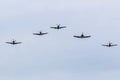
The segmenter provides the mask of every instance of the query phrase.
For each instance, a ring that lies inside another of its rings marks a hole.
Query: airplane
[[[55,29],[59,29],[66,28],[66,26],[62,26],[59,24],[58,23],[57,27],[49,27]]]
[[[85,36],[83,33],[79,36],[74,35],[73,37],[79,38],[83,39],[81,38],[88,38],[92,36],[88,35],[90,36]]]
[[[40,31],[39,33],[33,33],[33,35],[44,35],[49,33],[45,32],[47,33],[44,33]]]
[[[103,44],[102,46],[110,47],[117,46],[117,44],[113,44],[110,42],[107,44]]]
[[[13,42],[5,42],[8,44],[14,45],[23,43],[21,42],[16,42],[16,40],[11,41]]]

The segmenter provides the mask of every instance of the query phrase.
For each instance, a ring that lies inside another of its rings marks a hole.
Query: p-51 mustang
[[[16,42],[16,40],[11,41],[13,42],[5,42],[8,44],[14,45],[23,43],[21,42]]]
[[[59,24],[55,27],[49,27],[55,29],[59,29],[66,28],[66,26],[62,26]]]
[[[83,33],[79,36],[74,35],[73,37],[79,38],[83,39],[81,38],[88,38],[92,36],[88,35],[90,36],[85,36]]]
[[[44,35],[49,33],[45,32],[47,33],[44,33],[40,31],[39,33],[33,33],[33,35]]]
[[[107,44],[103,44],[102,46],[110,47],[117,46],[117,44],[114,44],[110,42]]]

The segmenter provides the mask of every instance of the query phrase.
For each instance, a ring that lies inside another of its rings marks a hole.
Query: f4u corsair
[[[44,33],[40,31],[39,33],[33,33],[33,35],[44,35],[49,33],[45,32],[47,33]]]
[[[113,44],[110,42],[107,44],[103,44],[102,46],[110,47],[117,46],[117,44]]]
[[[54,29],[59,29],[66,28],[66,26],[62,26],[59,24],[55,27],[50,27]]]
[[[88,35],[90,36],[85,36],[83,33],[79,36],[74,35],[73,37],[79,38],[83,39],[81,38],[88,38],[92,36]]]
[[[5,42],[8,44],[14,45],[23,43],[21,42],[16,42],[16,40],[11,41],[13,42]]]

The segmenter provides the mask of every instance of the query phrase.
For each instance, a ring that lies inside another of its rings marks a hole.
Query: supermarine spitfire
[[[5,42],[8,44],[14,45],[23,43],[21,42],[16,42],[16,40],[11,41],[13,42]]]
[[[47,33],[43,33],[41,30],[39,33],[33,33],[33,35],[45,35],[49,33],[45,32]]]
[[[107,44],[103,44],[102,46],[110,47],[117,46],[117,44],[114,44],[110,42]]]
[[[59,24],[55,27],[49,27],[55,29],[59,29],[66,28],[66,26],[62,26]]]
[[[82,38],[88,38],[92,36],[88,35],[90,36],[85,36],[83,33],[79,36],[74,35],[73,37],[84,39]]]

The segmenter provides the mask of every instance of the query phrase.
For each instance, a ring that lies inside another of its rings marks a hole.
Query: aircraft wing
[[[49,28],[57,29],[57,27],[51,27]]]
[[[49,33],[42,33],[44,35]]]
[[[39,35],[39,33],[33,33],[33,35]]]
[[[92,36],[84,36],[84,38],[88,38]]]
[[[5,42],[8,44],[14,44],[11,42]]]
[[[110,45],[113,46],[117,46],[117,44],[112,44],[114,45]]]
[[[61,26],[63,27],[58,27],[61,28],[66,28],[66,26]]]
[[[21,44],[23,42],[17,42],[14,44]]]
[[[101,46],[105,46],[108,47],[109,45],[102,44],[104,45]]]
[[[81,38],[80,36],[79,36],[74,36],[72,37]]]

